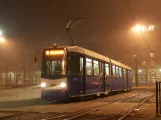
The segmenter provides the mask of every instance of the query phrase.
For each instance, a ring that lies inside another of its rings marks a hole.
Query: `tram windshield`
[[[64,65],[63,58],[64,58],[64,54],[63,53],[61,54],[56,54],[52,55],[54,54],[50,55],[46,54],[43,56],[43,61],[41,71],[42,75],[48,76],[55,75],[63,75],[64,71],[63,73],[64,68],[63,70]]]
[[[47,75],[61,74],[62,70],[62,60],[56,60],[52,61],[45,61],[44,65],[45,63],[44,67],[45,65],[44,69],[45,67],[44,73],[45,71]]]

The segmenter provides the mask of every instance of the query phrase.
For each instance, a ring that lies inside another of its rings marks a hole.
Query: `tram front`
[[[69,96],[67,89],[67,85],[66,70],[66,49],[64,48],[52,48],[48,49],[45,49],[43,52],[42,60],[41,75],[41,98],[48,101],[61,100],[66,100],[70,97]]]

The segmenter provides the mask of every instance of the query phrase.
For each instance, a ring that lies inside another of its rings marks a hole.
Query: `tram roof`
[[[127,66],[128,65],[123,64],[120,62],[114,60],[102,55],[87,49],[81,47],[75,46],[57,46],[57,48],[67,48],[69,51],[81,53],[95,58],[103,60],[108,62],[112,61],[110,62],[116,65],[121,66],[124,68],[130,69],[131,71],[131,67]]]

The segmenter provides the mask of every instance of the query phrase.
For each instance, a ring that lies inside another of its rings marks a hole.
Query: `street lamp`
[[[135,75],[134,73],[135,77],[136,87],[138,87],[138,69],[137,60],[137,56],[135,55],[133,55],[134,60],[135,64],[134,69],[135,67]]]
[[[132,31],[134,31],[140,33],[147,31],[153,31],[154,29],[154,25],[147,26],[141,25],[137,24],[139,25],[137,25],[133,27],[132,26]]]
[[[140,34],[140,39],[142,34],[143,37],[144,34],[142,33],[149,31],[153,31],[154,29],[154,25],[147,26],[138,24],[136,25],[133,27],[132,26],[132,31]],[[144,39],[143,39],[145,43],[146,43],[148,48],[150,51],[150,57],[153,57],[154,59],[154,53],[150,46],[151,45],[147,42],[149,41],[147,41]],[[148,72],[148,67],[147,70]],[[155,63],[154,64],[155,66]]]
[[[141,37],[141,36],[145,35],[143,34],[144,32],[153,31],[154,29],[154,25],[147,26],[139,24],[135,25],[134,28],[133,26],[131,30],[136,33],[139,33],[140,35],[140,39]],[[154,57],[154,52],[152,52],[151,48],[148,42],[144,39],[143,39],[145,43],[146,43],[148,48],[150,51],[150,56]],[[138,83],[138,78],[136,73],[136,79],[135,77],[136,81],[136,84],[138,84],[137,81]],[[137,61],[136,63],[135,61],[136,67],[137,65]],[[135,69],[135,71],[137,71],[137,67]],[[148,67],[147,70],[148,72]]]
[[[2,37],[0,37],[0,43],[4,43],[5,41],[6,40]]]
[[[2,31],[0,31],[0,36],[2,36]]]
[[[0,43],[4,43],[5,41],[4,36],[3,38],[2,34],[3,36],[2,31],[0,31]]]
[[[161,73],[161,68],[159,70]]]

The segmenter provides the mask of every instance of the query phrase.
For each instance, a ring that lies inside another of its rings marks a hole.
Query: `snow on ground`
[[[29,99],[40,98],[40,92],[41,88],[38,86],[33,86],[31,87],[20,88],[10,89],[0,89],[0,102],[9,101],[14,101],[18,100]]]

